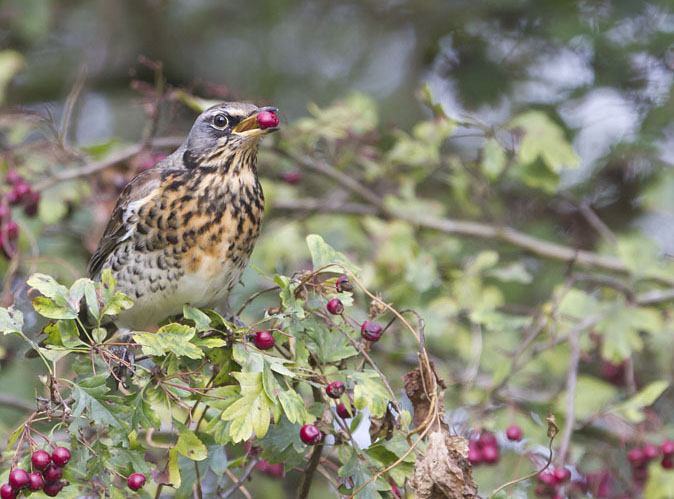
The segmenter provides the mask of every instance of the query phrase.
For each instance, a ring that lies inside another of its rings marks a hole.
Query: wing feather
[[[89,263],[88,274],[93,280],[98,277],[109,257],[121,243],[130,237],[135,230],[137,223],[133,216],[142,205],[159,195],[159,187],[162,175],[162,169],[152,168],[141,173],[132,179],[122,192],[112,213],[103,235]]]

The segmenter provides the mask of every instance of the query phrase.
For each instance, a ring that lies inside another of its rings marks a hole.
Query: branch
[[[574,329],[569,335],[570,353],[569,370],[568,370],[566,387],[567,393],[567,400],[566,415],[563,433],[561,439],[559,454],[560,466],[565,462],[571,437],[575,423],[575,401],[579,361],[580,357],[579,334],[578,329]]]
[[[258,458],[253,458],[244,472],[240,478],[228,489],[220,497],[224,499],[230,496],[237,490],[241,487],[244,482],[252,472],[258,462]]]
[[[8,394],[0,394],[0,406],[4,406],[21,411],[30,412],[35,410],[35,403],[31,403]]]
[[[305,499],[308,497],[313,478],[314,473],[320,462],[323,449],[323,445],[318,443],[314,448],[307,467],[304,472],[298,493],[298,499]]]
[[[101,160],[88,163],[78,168],[70,169],[56,174],[36,184],[35,189],[39,191],[46,189],[60,182],[88,176],[110,167],[129,160],[142,152],[146,148],[141,144],[133,144]],[[150,143],[153,147],[179,147],[185,138],[177,137],[164,137],[151,140]]]

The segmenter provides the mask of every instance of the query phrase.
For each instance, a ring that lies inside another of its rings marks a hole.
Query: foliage
[[[148,475],[145,495],[162,491],[189,498],[198,482],[203,493],[224,492],[251,473],[256,463],[283,464],[287,489],[296,488],[314,453],[298,436],[303,424],[316,424],[326,435],[321,474],[314,477],[313,496],[359,491],[359,497],[391,497],[393,485],[411,495],[411,480],[427,452],[428,434],[417,439],[424,409],[401,377],[419,367],[425,350],[436,371],[441,405],[436,406],[454,432],[475,442],[488,431],[496,434],[501,454],[497,463],[472,469],[482,497],[511,479],[543,469],[547,459],[546,415],[553,413],[561,429],[553,443],[552,468],[566,465],[573,473],[562,494],[672,496],[674,477],[661,460],[636,468],[627,461],[627,450],[671,438],[674,272],[671,243],[674,176],[671,159],[672,89],[671,13],[666,3],[605,2],[591,5],[547,0],[538,2],[476,2],[470,7],[443,1],[414,17],[419,51],[434,47],[416,102],[406,87],[387,99],[343,91],[331,102],[317,90],[326,80],[301,76],[309,111],[282,124],[280,138],[262,143],[259,168],[267,201],[264,228],[243,281],[230,299],[249,328],[235,326],[216,311],[185,307],[183,316],[149,331],[134,331],[129,338],[117,337],[111,319],[132,302],[116,292],[110,275],[101,284],[80,278],[116,195],[131,177],[180,143],[152,135],[184,134],[196,111],[221,96],[133,80],[148,113],[148,126],[138,144],[124,144],[126,129],[86,148],[72,139],[67,112],[59,122],[43,113],[8,111],[0,119],[3,138],[0,177],[15,169],[41,194],[36,218],[24,213],[24,205],[12,205],[10,214],[20,230],[16,248],[3,245],[0,270],[5,277],[1,309],[3,383],[25,399],[38,398],[31,417],[9,413],[0,424],[9,444],[0,473],[3,482],[12,462],[25,464],[29,445],[46,446],[41,434],[74,450],[69,490],[95,495],[110,487],[118,494],[124,478],[134,471]],[[33,82],[34,52],[0,51],[0,96],[12,102],[22,98],[16,73]],[[40,46],[48,15],[14,26],[14,36]],[[370,27],[352,27],[354,67],[363,67]],[[361,341],[359,324],[374,317],[387,331],[376,345]],[[375,1],[349,6],[360,14],[382,16],[399,30],[396,8],[383,13]],[[248,335],[263,328],[272,331],[278,347],[272,351],[256,350]],[[259,497],[284,494],[282,484],[256,481],[242,484]],[[344,381],[348,389],[339,401],[328,399],[323,388],[329,381]],[[534,495],[538,483],[533,478],[507,486],[504,492]],[[512,423],[523,428],[524,442],[509,442],[503,432]],[[338,297],[347,309],[343,317],[327,313],[324,304]],[[336,278],[346,272],[356,289],[337,291]],[[297,100],[297,81],[290,79],[291,99],[277,99],[279,108]],[[166,60],[167,75],[179,74],[185,61]],[[355,418],[342,421],[334,411],[342,401]],[[338,56],[318,42],[306,60],[315,61],[323,51]],[[279,95],[261,92],[255,85],[243,87],[247,97]],[[39,361],[22,362],[25,344],[39,355]],[[563,77],[568,64],[579,66],[575,79]],[[144,63],[141,70],[163,79],[156,66]],[[82,309],[94,320],[89,328],[79,323]],[[1,186],[4,207],[11,187]]]

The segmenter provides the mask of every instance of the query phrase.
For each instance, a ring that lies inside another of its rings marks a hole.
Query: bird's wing
[[[135,230],[137,221],[134,215],[142,205],[159,195],[159,187],[162,175],[162,168],[151,168],[139,174],[131,180],[124,189],[118,199],[107,226],[95,252],[89,262],[88,271],[89,276],[94,279],[98,277],[109,256],[120,244],[131,236]]]

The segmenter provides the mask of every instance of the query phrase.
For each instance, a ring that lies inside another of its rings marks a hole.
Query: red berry
[[[257,121],[260,126],[260,128],[265,129],[265,128],[274,127],[278,126],[279,122],[278,116],[274,112],[270,111],[261,111],[257,116]]]
[[[137,473],[132,473],[127,479],[127,484],[130,489],[136,491],[142,488],[146,482],[146,478],[143,474]]]
[[[468,459],[473,465],[477,465],[483,462],[483,457],[482,452],[479,445],[476,441],[471,441],[469,444]]]
[[[344,403],[339,403],[341,404],[338,404],[336,409],[337,415],[343,419],[345,419],[352,418],[355,414],[356,413],[352,410],[350,414],[348,410],[348,409]]]
[[[494,445],[483,445],[481,451],[482,449],[482,457],[485,463],[489,464],[494,463],[498,461],[500,456],[498,447]]]
[[[23,210],[25,215],[31,217],[36,215],[38,211],[39,202],[40,198],[40,192],[31,192],[26,195],[24,200],[26,204],[25,205]]]
[[[329,300],[327,304],[327,308],[328,312],[334,315],[340,315],[344,310],[344,306],[341,301],[337,298],[332,298],[334,299]]]
[[[8,240],[12,241],[17,239],[19,234],[19,228],[15,221],[10,221],[6,223],[5,229],[7,234]]]
[[[29,481],[28,488],[32,491],[38,491],[42,489],[45,485],[45,481],[41,474],[37,472],[33,472],[29,474]]]
[[[45,450],[39,450],[32,454],[31,460],[33,467],[39,470],[44,470],[51,461],[51,456]]]
[[[52,453],[52,459],[55,465],[59,467],[63,467],[68,463],[71,458],[71,453],[68,448],[62,447],[57,447]]]
[[[380,325],[376,323],[368,321],[364,321],[361,327],[361,336],[368,341],[375,342],[379,340],[382,334],[382,329]]]
[[[645,444],[642,449],[643,453],[645,459],[650,461],[651,460],[656,459],[659,455],[659,450],[657,446],[650,444]]]
[[[29,481],[29,477],[27,472],[22,469],[13,469],[10,473],[8,483],[16,490],[20,489],[28,485]]]
[[[335,399],[339,399],[345,391],[345,386],[343,382],[339,381],[336,381],[329,384],[326,388],[326,392],[328,396]]]
[[[540,482],[544,484],[549,486],[553,486],[556,485],[557,481],[553,473],[547,471],[540,474],[539,474],[538,478]]]
[[[478,442],[481,447],[491,446],[498,447],[498,443],[496,438],[493,433],[489,432],[482,432],[478,441]]]
[[[261,460],[256,464],[255,469],[272,477],[277,478],[285,476],[284,468],[283,463],[271,464],[266,460]]]
[[[31,185],[26,182],[22,181],[14,185],[9,195],[9,200],[11,204],[15,204],[24,201],[29,193],[32,192]]]
[[[315,425],[307,424],[302,427],[300,431],[300,437],[303,443],[310,445],[314,445],[322,441],[322,433]]]
[[[295,185],[301,182],[302,176],[301,172],[285,172],[287,173],[283,173],[282,178],[284,182],[291,185]]]
[[[627,458],[631,465],[635,467],[640,466],[644,461],[644,454],[642,450],[638,447],[634,447],[627,453]]]
[[[663,455],[668,456],[674,455],[674,440],[666,440],[661,444],[660,448],[663,454]]]
[[[4,483],[0,488],[0,498],[3,499],[15,499],[16,497],[16,493],[14,489],[9,483]]]
[[[16,170],[13,169],[8,171],[5,177],[5,182],[9,185],[13,185],[18,183],[22,181],[23,180],[21,176]]]
[[[570,478],[571,475],[569,470],[563,467],[559,467],[554,470],[553,474],[555,479],[556,479],[557,483],[562,483],[566,481]]]
[[[254,339],[253,341],[256,347],[262,350],[267,350],[272,348],[275,344],[275,340],[273,336],[270,332],[266,330],[262,330],[255,333]]]
[[[661,465],[663,469],[674,469],[674,458],[670,455],[666,455],[668,456],[664,456],[661,462]]]
[[[45,468],[42,474],[46,482],[51,483],[55,482],[62,478],[62,468],[52,463]]]
[[[519,441],[522,439],[523,433],[521,428],[517,425],[513,424],[507,428],[506,433],[507,438],[512,441]]]
[[[338,292],[351,291],[353,290],[353,285],[349,279],[347,275],[342,275],[337,279],[336,284],[336,289]]]
[[[50,497],[54,497],[58,495],[59,493],[63,488],[63,484],[60,482],[56,482],[52,483],[48,483],[44,486],[43,491],[46,495]]]

